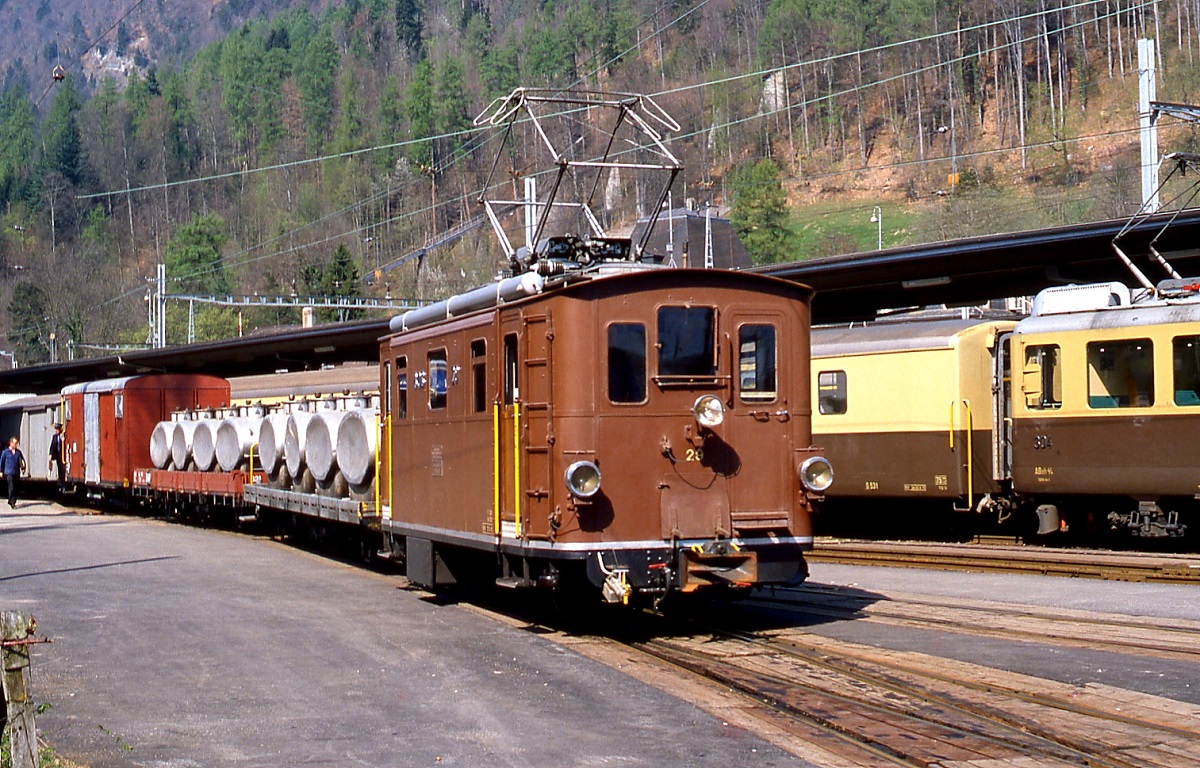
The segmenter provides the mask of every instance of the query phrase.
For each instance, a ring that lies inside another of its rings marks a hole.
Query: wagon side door
[[[84,460],[84,478],[86,483],[98,483],[100,479],[100,406],[99,393],[84,393],[83,398],[84,415],[83,426]]]

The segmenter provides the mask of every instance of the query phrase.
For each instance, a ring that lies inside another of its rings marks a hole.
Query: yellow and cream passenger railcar
[[[882,509],[935,505],[941,509],[972,509],[984,499],[992,500],[1001,490],[1006,473],[1004,443],[992,437],[1002,433],[1006,411],[1003,389],[995,390],[994,381],[1004,382],[1001,338],[1015,327],[1015,321],[955,318],[880,322],[866,326],[817,328],[813,330],[812,375],[814,441],[823,447],[839,474],[826,495],[832,510],[845,504],[877,499]]]
[[[1186,530],[1186,518],[1194,513],[1200,491],[1200,463],[1196,455],[1200,434],[1200,286],[1180,281],[1160,283],[1157,298],[1135,301],[1128,287],[1117,283],[1047,289],[1035,300],[1034,315],[1018,324],[1011,343],[1016,375],[1013,410],[1013,487],[1019,495],[1036,503],[1043,531],[1067,526],[1070,519],[1084,520],[1091,528],[1122,528],[1140,536],[1182,536]]]

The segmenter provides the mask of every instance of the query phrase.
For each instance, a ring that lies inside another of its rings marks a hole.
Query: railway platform
[[[15,513],[0,515],[0,605],[36,616],[40,632],[56,642],[36,648],[33,664],[35,698],[52,706],[38,720],[41,733],[62,755],[87,768],[334,765],[369,766],[806,765],[787,752],[697,707],[548,641],[530,628],[499,625],[476,613],[405,588],[404,579],[331,560],[263,538],[119,515],[78,515],[53,504],[22,501]]]

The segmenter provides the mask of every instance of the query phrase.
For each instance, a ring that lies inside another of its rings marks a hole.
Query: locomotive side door
[[[791,408],[804,408],[804,403],[789,391],[793,383],[788,343],[784,334],[788,326],[778,314],[736,312],[725,326],[723,342],[732,352],[730,365],[733,379],[730,436],[731,447],[737,456],[737,471],[731,478],[731,523],[738,531],[790,527],[794,477]]]
[[[501,324],[502,385],[501,400],[496,419],[497,464],[495,501],[498,505],[499,537],[506,538],[544,534],[547,526],[550,489],[552,428],[551,347],[552,335],[550,313],[534,314],[524,312],[505,318]]]

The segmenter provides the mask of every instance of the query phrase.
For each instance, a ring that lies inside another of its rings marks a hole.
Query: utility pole
[[[1140,160],[1142,185],[1142,204],[1139,213],[1156,213],[1160,205],[1158,167],[1159,163],[1156,121],[1153,118],[1151,104],[1156,101],[1156,83],[1155,46],[1153,39],[1138,39],[1139,118],[1141,142]]]

